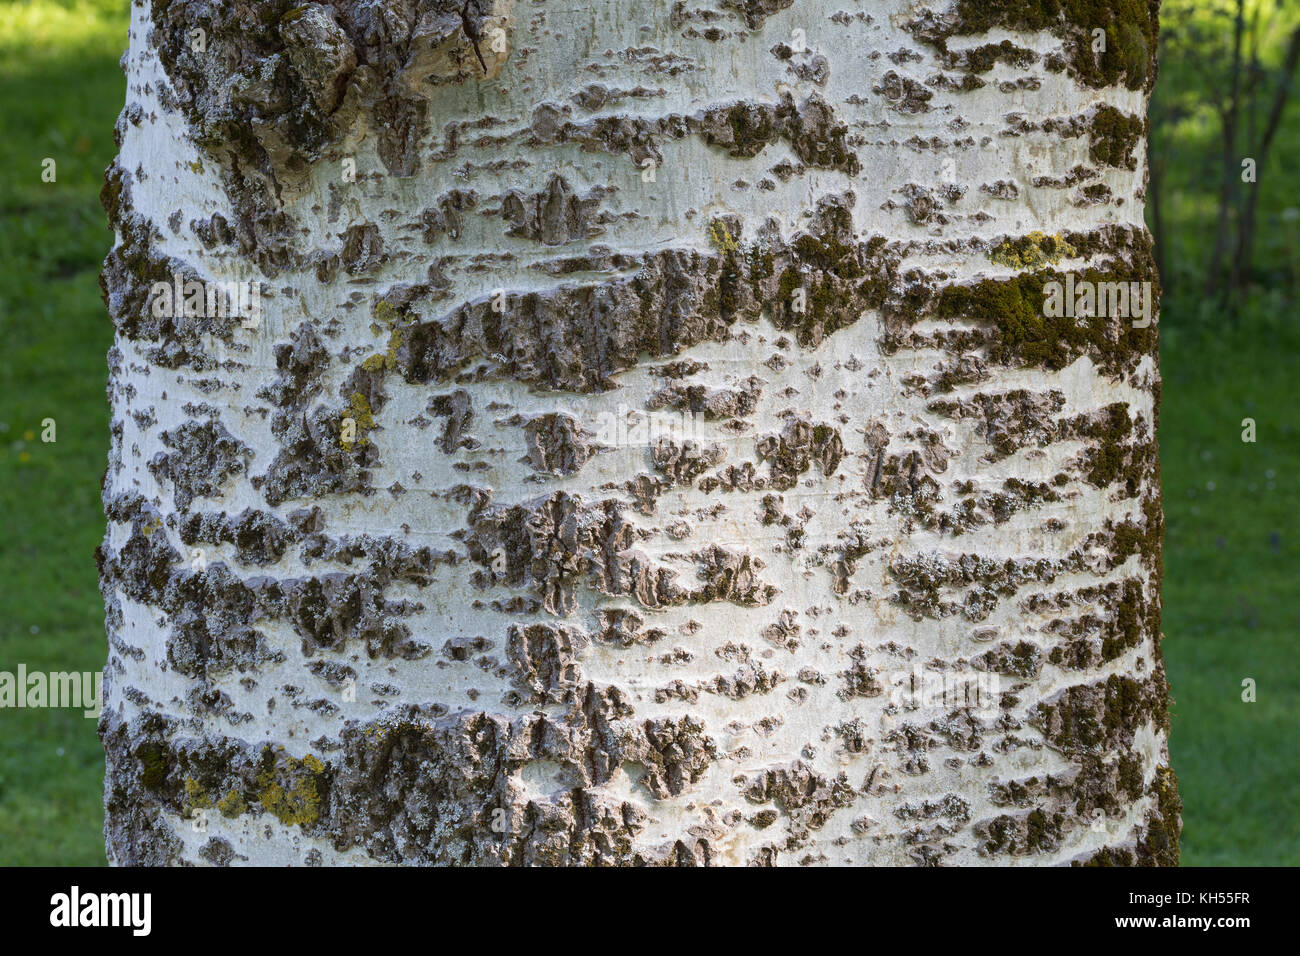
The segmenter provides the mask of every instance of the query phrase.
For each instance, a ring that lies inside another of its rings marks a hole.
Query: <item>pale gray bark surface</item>
[[[126,108],[104,198],[118,237],[103,277],[117,339],[110,356],[113,447],[103,495],[110,524],[100,558],[110,634],[105,709],[107,848],[113,863],[758,864],[1176,863],[1179,805],[1167,753],[1167,693],[1159,651],[1161,518],[1155,433],[1159,386],[1155,319],[1045,313],[1046,282],[1154,281],[1142,209],[1155,5],[1126,2],[1102,12],[1072,2],[1036,21],[1009,4],[754,0],[688,3],[388,0],[307,4],[156,0],[133,7]],[[169,314],[157,298],[179,282],[254,282],[258,297],[239,315]]]

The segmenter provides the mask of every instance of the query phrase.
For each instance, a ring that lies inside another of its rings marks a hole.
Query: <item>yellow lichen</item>
[[[393,371],[397,366],[397,351],[403,340],[403,328],[395,328],[390,332],[386,350],[382,353],[374,353],[361,362],[361,367],[367,371],[374,372]]]
[[[186,805],[190,810],[211,808],[212,804],[210,797],[201,785],[194,778],[186,776],[184,783],[186,794]]]
[[[1057,264],[1064,258],[1076,255],[1076,250],[1059,235],[1050,236],[1040,231],[1035,231],[1021,237],[1005,239],[989,254],[989,258],[996,263],[1016,269],[1037,269],[1049,264]]]
[[[720,220],[714,220],[709,227],[709,238],[714,247],[724,254],[731,254],[738,250],[738,245],[725,226]]]
[[[379,300],[375,305],[373,311],[375,318],[391,328],[403,320],[403,313],[389,302],[385,300]]]
[[[240,793],[233,789],[217,803],[217,808],[225,818],[234,818],[248,811],[248,805]]]
[[[258,800],[262,807],[286,825],[310,826],[320,820],[322,809],[319,775],[326,769],[324,763],[311,754],[300,760],[287,756],[274,770],[261,773],[257,780]]]
[[[367,399],[359,392],[353,392],[350,398],[350,405],[342,420],[340,427],[340,445],[349,452],[354,448],[363,446],[369,443],[366,433],[376,427],[371,407]],[[342,425],[348,421],[352,423],[353,435],[350,441],[346,436],[346,431]]]

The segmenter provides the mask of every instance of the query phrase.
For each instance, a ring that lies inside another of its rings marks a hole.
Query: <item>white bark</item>
[[[1172,862],[1177,829],[1159,641],[1159,492],[1154,437],[1158,375],[1154,333],[1116,316],[1016,335],[1006,301],[984,294],[1036,269],[1151,280],[1143,222],[1144,136],[1109,138],[1111,116],[1144,118],[1149,77],[1098,85],[1075,66],[1089,24],[964,33],[960,17],[906,2],[557,2],[307,4],[280,18],[232,26],[234,4],[156,5],[134,5],[120,156],[106,198],[120,238],[104,279],[118,334],[111,358],[114,443],[105,488],[107,844],[113,862],[912,864]],[[261,312],[250,320],[152,316],[152,284],[172,275],[258,282]],[[1006,40],[1017,52],[986,65],[976,54]],[[1028,255],[1017,264],[1002,241],[1033,235]],[[190,28],[205,29],[206,51],[190,50]]]

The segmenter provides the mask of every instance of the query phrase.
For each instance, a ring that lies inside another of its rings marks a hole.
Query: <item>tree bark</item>
[[[1167,753],[1168,695],[1159,647],[1162,519],[1156,434],[1159,382],[1155,320],[1046,308],[1054,283],[1156,282],[1143,208],[1156,4],[935,4],[752,0],[689,3],[390,0],[309,4],[155,0],[133,6],[127,102],[103,199],[118,237],[102,279],[117,338],[110,355],[113,444],[103,492],[109,528],[99,555],[109,637],[105,711],[107,853],[116,864],[1147,864],[1176,863],[1180,807]],[[205,293],[233,280],[247,299],[220,315]]]

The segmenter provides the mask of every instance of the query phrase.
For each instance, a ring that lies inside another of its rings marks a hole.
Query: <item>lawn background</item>
[[[1300,819],[1296,811],[1300,763],[1300,667],[1295,642],[1299,449],[1296,434],[1300,339],[1297,315],[1300,185],[1300,101],[1291,101],[1269,163],[1259,170],[1261,229],[1256,289],[1235,317],[1198,297],[1198,271],[1212,233],[1218,133],[1208,103],[1215,80],[1191,61],[1163,55],[1157,101],[1192,103],[1176,123],[1157,129],[1157,147],[1167,159],[1165,297],[1160,321],[1164,386],[1160,434],[1167,518],[1164,647],[1175,699],[1171,753],[1184,801],[1183,865],[1300,865]],[[0,3],[0,520],[0,670],[99,671],[107,654],[93,552],[104,531],[98,486],[106,464],[109,422],[104,389],[111,328],[100,298],[96,274],[112,241],[97,196],[115,149],[111,133],[126,91],[118,62],[126,41],[126,0],[39,0]],[[104,760],[93,721],[72,710],[0,710],[0,864],[104,865],[101,787]],[[1248,416],[1257,422],[1258,442],[1243,443],[1241,421]],[[42,159],[57,160],[57,182],[41,182]],[[45,418],[56,419],[57,442],[39,440]],[[1242,702],[1242,680],[1257,681],[1257,702]]]

